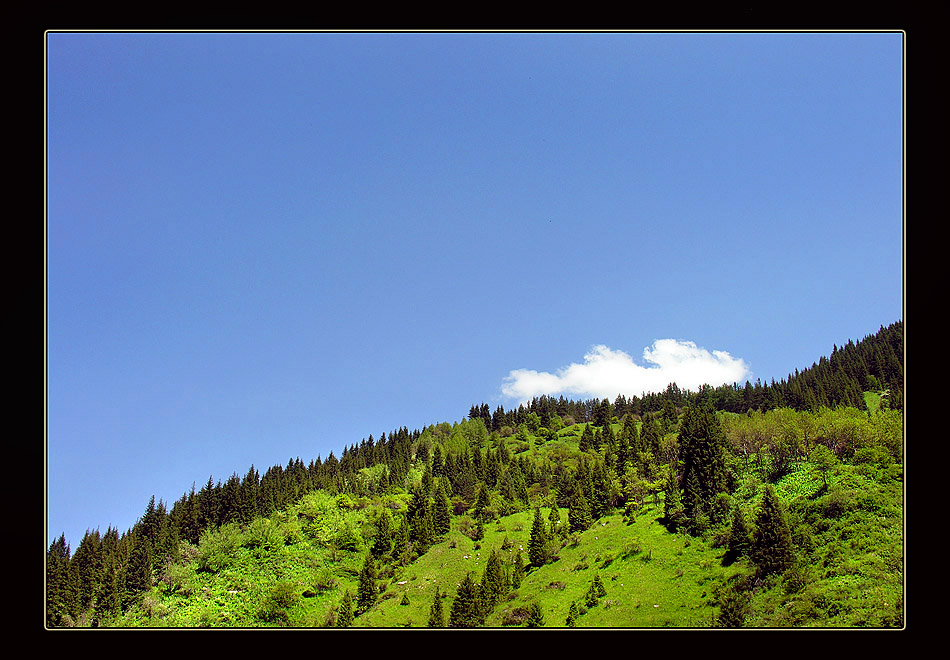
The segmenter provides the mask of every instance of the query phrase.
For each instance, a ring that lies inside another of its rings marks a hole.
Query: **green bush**
[[[191,566],[178,563],[168,563],[163,570],[160,579],[161,588],[168,593],[177,593],[187,597],[192,593],[193,589],[194,570]]]
[[[197,561],[199,571],[210,572],[217,572],[229,565],[233,561],[235,552],[244,544],[244,538],[236,524],[229,523],[217,529],[208,529],[203,532],[199,543]]]
[[[244,546],[250,548],[259,548],[266,551],[277,549],[284,543],[284,537],[277,525],[267,518],[257,518],[248,525],[244,535]]]
[[[282,580],[270,589],[261,604],[259,615],[262,620],[270,622],[276,621],[285,623],[289,621],[289,612],[299,601],[300,597],[296,592],[296,586],[292,581]]]

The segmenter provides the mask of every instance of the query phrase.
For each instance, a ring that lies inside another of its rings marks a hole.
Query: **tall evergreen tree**
[[[124,592],[123,599],[126,607],[137,601],[142,594],[152,586],[152,563],[151,548],[146,539],[136,534],[131,534],[129,540],[131,545],[129,561],[125,577]]]
[[[77,609],[74,613],[77,617],[91,609],[94,605],[101,581],[102,569],[101,544],[101,537],[98,529],[93,531],[87,530],[71,560],[71,567],[75,568],[76,599],[75,604]]]
[[[745,620],[751,611],[751,596],[745,588],[745,581],[739,576],[728,581],[719,591],[718,602],[720,609],[715,619],[715,627],[722,628],[738,628],[743,627]]]
[[[406,516],[402,516],[399,526],[396,532],[393,548],[393,556],[399,564],[406,565],[409,563],[411,550],[409,528],[410,524]]]
[[[72,609],[72,598],[69,566],[70,562],[70,549],[64,534],[50,544],[46,560],[46,623],[50,628],[62,625]]]
[[[456,628],[472,628],[480,626],[483,622],[479,597],[479,588],[472,576],[470,571],[465,576],[459,585],[456,596],[450,609],[449,627]]]
[[[758,574],[762,576],[783,572],[794,564],[794,551],[791,533],[784,509],[771,485],[767,485],[756,519],[751,554],[753,561],[756,565]]]
[[[336,622],[336,627],[341,628],[346,628],[351,625],[354,617],[353,606],[353,597],[351,592],[347,589],[344,594],[340,604]]]
[[[579,442],[579,450],[582,452],[587,452],[592,450],[594,442],[593,433],[590,424],[585,424]]]
[[[372,556],[378,558],[383,556],[390,552],[392,548],[394,535],[393,529],[393,519],[389,509],[383,508],[377,517],[376,528],[376,535],[370,550]]]
[[[576,601],[572,601],[569,610],[565,623],[566,627],[576,627],[577,623],[576,622],[577,618],[579,615],[579,609],[577,605]]]
[[[543,610],[537,601],[532,601],[528,608],[528,617],[525,624],[526,628],[539,628],[544,626]]]
[[[486,562],[482,580],[483,603],[486,617],[501,599],[504,594],[506,587],[504,575],[502,568],[501,561],[493,549],[492,549]]]
[[[672,531],[677,530],[682,524],[685,517],[683,504],[677,478],[676,471],[674,466],[667,466],[667,475],[664,486],[664,524]]]
[[[428,627],[433,628],[442,628],[446,626],[446,622],[444,616],[442,600],[445,594],[441,594],[438,585],[437,587],[433,602],[430,610],[428,622]]]
[[[590,505],[585,497],[582,489],[578,489],[577,493],[570,503],[568,511],[568,519],[571,532],[582,532],[588,530],[593,523],[593,519]]]
[[[529,560],[531,565],[538,567],[543,566],[547,561],[546,552],[547,537],[544,520],[541,515],[540,508],[536,506],[529,541]]]
[[[375,604],[377,596],[376,576],[375,563],[372,556],[367,556],[360,574],[357,595],[357,613],[362,613],[366,611]]]
[[[683,466],[683,506],[687,516],[694,518],[702,514],[712,514],[716,508],[712,504],[719,494],[728,492],[728,478],[726,466],[727,450],[727,440],[714,411],[709,407],[700,407],[688,406],[684,412],[679,434],[680,453]]]
[[[556,501],[551,504],[548,520],[548,537],[552,538],[565,537],[567,531],[562,523],[559,510]]]
[[[519,588],[524,577],[525,569],[520,549],[519,549],[512,560],[510,572],[510,580],[511,588],[515,589]]]
[[[475,506],[474,512],[477,519],[482,520],[488,520],[490,516],[487,510],[490,505],[490,499],[487,484],[483,482],[479,488],[478,495]]]
[[[119,581],[123,575],[122,559],[119,552],[119,540],[118,531],[110,526],[102,538],[102,547],[103,569],[100,589],[96,599],[96,607],[97,615],[100,619],[110,617],[120,613],[121,609],[121,590]]]
[[[751,546],[751,534],[741,509],[737,506],[733,512],[733,518],[728,538],[727,547],[727,552],[731,560],[747,554]]]

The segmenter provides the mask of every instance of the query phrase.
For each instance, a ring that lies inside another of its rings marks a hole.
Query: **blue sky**
[[[584,399],[621,386],[636,395],[673,373],[681,387],[707,378],[776,380],[903,317],[903,58],[903,35],[896,33],[339,33],[52,33],[47,36],[46,448],[47,540],[65,533],[74,550],[86,529],[131,528],[153,495],[170,505],[192,486],[300,458],[307,462],[392,429],[461,420],[473,404],[516,406],[520,398],[546,393]]]

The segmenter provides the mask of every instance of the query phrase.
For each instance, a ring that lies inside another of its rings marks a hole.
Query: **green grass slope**
[[[903,466],[884,450],[861,449],[847,462],[837,462],[826,473],[804,460],[772,486],[786,511],[795,547],[796,564],[782,575],[759,579],[746,556],[732,562],[725,552],[729,528],[711,528],[702,536],[671,533],[662,523],[663,497],[652,498],[633,515],[608,514],[584,532],[562,536],[554,546],[556,558],[541,567],[528,567],[518,587],[507,587],[484,623],[490,627],[524,626],[531,608],[539,605],[544,627],[565,627],[573,607],[575,626],[601,628],[710,627],[718,624],[721,588],[731,578],[744,578],[742,597],[748,605],[742,624],[748,627],[901,627],[903,623]],[[117,627],[322,627],[332,625],[347,591],[356,600],[360,573],[376,530],[373,522],[382,509],[405,510],[409,496],[398,488],[394,494],[367,499],[314,491],[289,508],[241,527],[231,524],[205,534],[197,547],[182,542],[180,560],[165,565],[140,603],[103,625]],[[489,554],[495,552],[507,570],[518,552],[526,565],[534,509],[525,509],[487,522],[481,540],[472,540],[470,515],[453,515],[451,531],[408,565],[382,563],[376,578],[378,593],[374,604],[351,621],[354,628],[426,627],[437,590],[445,596],[441,606],[447,622],[456,590],[468,573],[481,582]],[[569,427],[548,443],[508,441],[513,453],[528,452],[539,460],[576,462],[579,427]],[[731,501],[753,520],[766,484],[756,469],[742,468]],[[592,584],[603,584],[602,593],[591,595]],[[541,507],[545,522],[551,510]]]

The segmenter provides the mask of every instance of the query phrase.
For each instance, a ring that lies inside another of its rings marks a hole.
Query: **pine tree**
[[[392,528],[393,524],[392,515],[387,508],[383,508],[377,519],[376,530],[376,535],[370,551],[372,555],[377,558],[384,556],[391,551],[392,547],[394,534]]]
[[[743,626],[746,618],[751,610],[751,597],[744,587],[744,580],[740,578],[729,580],[720,591],[718,599],[720,610],[715,620],[715,627],[722,628],[738,628]]]
[[[363,613],[375,604],[377,595],[376,578],[376,572],[373,558],[369,555],[365,561],[359,577],[359,584],[357,594],[357,613]]]
[[[683,469],[683,480],[684,490],[682,496],[683,507],[686,515],[694,520],[701,515],[712,512],[714,501],[720,493],[728,492],[727,473],[726,469],[727,441],[715,412],[709,406],[701,407],[689,406],[684,413],[679,434],[679,439]]]
[[[151,549],[146,540],[132,533],[129,538],[131,545],[129,560],[125,579],[123,600],[127,606],[137,601],[142,594],[152,586],[152,566]]]
[[[102,573],[101,542],[100,534],[98,530],[92,531],[87,530],[71,560],[70,567],[75,569],[75,584],[77,585],[74,618],[86,612],[94,606],[96,596],[98,592]]]
[[[748,553],[751,543],[751,535],[742,511],[737,506],[733,513],[733,518],[728,538],[728,547],[727,551],[730,559],[734,561],[735,559]]]
[[[520,586],[525,574],[525,568],[520,548],[516,553],[512,561],[510,576],[510,581],[512,589],[518,589]]]
[[[449,627],[456,628],[473,628],[482,624],[481,608],[479,600],[479,588],[472,576],[470,571],[463,579],[458,588],[457,593],[450,610]]]
[[[582,490],[578,489],[577,493],[570,503],[568,513],[568,519],[571,533],[587,531],[593,523],[593,519],[590,506]]]
[[[794,553],[791,533],[784,510],[771,485],[767,485],[756,520],[751,551],[751,555],[760,576],[783,572],[794,563]]]
[[[546,562],[546,548],[547,538],[544,520],[541,515],[540,508],[536,506],[529,541],[529,560],[531,565],[538,567],[543,566]]]
[[[109,617],[119,614],[121,610],[121,585],[119,581],[123,575],[122,559],[119,554],[119,540],[118,531],[110,526],[102,539],[102,548],[103,568],[101,586],[96,599],[96,610],[99,617]]]
[[[50,627],[61,626],[71,610],[71,588],[69,576],[70,550],[63,534],[51,544],[47,554],[46,565],[46,624]]]
[[[500,600],[504,594],[506,587],[504,575],[502,568],[501,562],[494,550],[492,549],[485,565],[482,581],[483,598],[485,609],[485,615],[489,614]]]
[[[354,617],[353,606],[353,600],[351,592],[347,589],[345,592],[340,605],[338,615],[336,621],[336,627],[341,628],[349,627],[352,623]]]
[[[445,617],[444,617],[442,601],[444,594],[441,594],[438,585],[430,611],[428,622],[428,627],[435,628],[442,628],[446,626]]]
[[[595,607],[598,603],[598,599],[597,590],[594,584],[592,582],[585,595],[585,606],[589,609]]]
[[[393,556],[400,565],[407,565],[410,560],[410,539],[409,528],[410,524],[406,516],[402,516],[399,527],[396,532],[393,548]]]
[[[548,518],[549,527],[548,528],[548,537],[552,539],[564,536],[565,528],[561,521],[560,514],[556,501],[551,504],[551,506]]]
[[[594,580],[592,582],[592,587],[598,598],[606,596],[606,590],[604,585],[599,575],[600,574],[595,574]]]
[[[590,424],[585,424],[579,442],[579,451],[583,452],[587,452],[592,450],[594,438]]]
[[[477,519],[482,520],[490,519],[490,516],[486,510],[490,505],[490,498],[486,484],[482,483],[478,493],[474,511]]]
[[[682,524],[685,517],[684,509],[678,484],[677,483],[675,470],[672,465],[668,467],[667,478],[664,487],[665,498],[664,501],[664,524],[672,531],[677,530]]]
[[[533,601],[528,607],[528,613],[529,615],[525,625],[529,628],[538,628],[543,627],[544,623],[543,612],[538,601]]]
[[[436,491],[433,502],[433,520],[435,532],[438,537],[447,534],[451,529],[451,511],[449,507],[449,499],[444,486],[444,482],[442,482]]]
[[[576,621],[579,614],[578,607],[576,601],[573,601],[570,606],[567,618],[566,617],[565,625],[568,627],[576,627]]]

